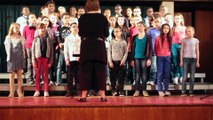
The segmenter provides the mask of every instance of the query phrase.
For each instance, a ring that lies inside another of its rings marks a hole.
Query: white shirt
[[[25,26],[27,26],[27,21],[28,23],[27,16],[20,16],[16,21],[16,23],[20,24],[20,31],[21,35],[23,35],[23,31]]]
[[[75,55],[80,55],[80,49],[81,39],[79,35],[74,36],[72,33],[65,38],[64,47],[64,54],[65,60],[74,61],[78,61],[79,57],[73,56],[73,55],[77,54]]]

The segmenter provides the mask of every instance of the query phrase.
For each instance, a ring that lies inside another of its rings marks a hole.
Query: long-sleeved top
[[[36,59],[37,58],[38,58],[42,57],[41,42],[41,38],[39,37],[35,37],[34,42],[33,40],[32,51],[32,63],[35,63]],[[48,63],[52,64],[53,62],[53,49],[52,40],[48,37],[44,38],[46,39],[46,48],[47,46],[46,51],[46,56],[44,57],[48,58]]]
[[[120,61],[124,63],[125,63],[126,60],[128,55],[127,44],[125,40],[118,40],[120,41],[113,39],[110,43],[110,45],[108,51],[108,62],[111,63],[113,62],[111,61]]]
[[[186,27],[184,26],[182,27],[175,27],[175,29],[173,35],[172,42],[177,44],[181,44],[181,40],[186,37],[185,36]]]
[[[36,29],[36,27],[32,25],[28,26],[30,25],[26,26],[25,25],[23,32],[23,36],[25,37],[26,41],[26,48],[31,48],[32,46],[32,44],[33,42]]]
[[[81,39],[79,35],[74,36],[71,32],[71,34],[65,38],[64,47],[64,54],[65,60],[74,61],[78,61],[80,53],[80,49]]]
[[[149,35],[145,35],[147,41],[146,44],[145,51],[143,56],[146,56],[146,60],[147,59],[151,60],[152,56],[152,40],[150,36]],[[131,54],[132,57],[131,58],[133,61],[135,58],[134,59],[135,55],[136,41],[136,37],[139,35],[135,35],[133,38],[132,44],[131,48],[132,47],[131,52],[132,56]]]
[[[130,41],[130,46],[128,51],[131,51],[131,44],[134,36],[138,34],[138,30],[136,26],[132,27],[130,29],[130,36],[129,43]]]
[[[156,56],[171,56],[171,50],[169,46],[170,46],[168,40],[166,36],[164,36],[164,41],[162,45],[162,40],[160,36],[159,36],[156,38],[155,49]]]
[[[80,35],[82,40],[81,44],[80,53],[80,62],[82,63],[88,61],[97,61],[107,63],[107,59],[105,42],[104,42],[107,37],[108,37],[109,33],[109,26],[107,18],[103,15],[99,13],[87,13],[83,15],[82,15],[79,20],[79,35]]]
[[[155,28],[151,28],[148,33],[149,36],[151,36],[152,42],[152,51],[155,56],[155,44],[156,36],[157,38],[160,34],[160,29]]]

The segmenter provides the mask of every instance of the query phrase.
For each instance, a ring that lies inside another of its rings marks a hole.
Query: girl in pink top
[[[175,13],[174,20],[174,25],[172,31],[173,31],[172,46],[172,50],[173,66],[173,83],[178,84],[178,77],[181,83],[182,82],[183,74],[183,68],[179,66],[180,62],[180,56],[181,42],[180,42],[184,37],[185,39],[185,32],[186,28],[184,24],[184,19],[182,14],[181,13],[177,13],[176,15]]]
[[[155,51],[157,58],[157,74],[157,81],[159,96],[166,96],[164,95],[170,96],[171,94],[168,90],[169,86],[170,74],[171,58],[171,54],[172,38],[170,34],[170,28],[169,24],[163,24],[161,30],[160,37],[159,35],[156,39],[155,46]],[[163,87],[162,82],[163,82],[165,91],[163,91]]]

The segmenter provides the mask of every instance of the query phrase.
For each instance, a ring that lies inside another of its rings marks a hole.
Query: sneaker
[[[154,81],[150,81],[149,84],[154,86],[155,84],[155,82]]]
[[[119,96],[122,96],[120,97],[125,96],[123,91],[121,91],[120,93],[119,91]]]
[[[182,97],[186,97],[188,95],[184,93],[181,94]]]
[[[41,80],[40,85],[43,85],[44,83],[44,81],[42,81]]]
[[[91,96],[98,96],[99,93],[94,90],[89,90],[87,97],[88,95],[88,97]]]
[[[113,91],[112,94],[112,96],[117,96],[119,94],[115,91]]]
[[[135,81],[134,79],[133,85],[135,85]]]
[[[39,97],[40,95],[40,93],[41,92],[37,91],[34,93],[34,97]]]
[[[140,95],[140,91],[136,90],[134,94],[133,95],[134,97],[138,97]]]
[[[106,83],[107,85],[111,85],[110,78],[108,76],[107,79]]]
[[[49,82],[49,86],[54,85],[54,83],[55,82],[51,81]]]
[[[166,96],[171,96],[171,92],[167,91],[165,93]]]
[[[148,97],[149,95],[147,91],[143,91],[143,95],[144,97]]]
[[[178,77],[174,77],[176,78],[173,78],[173,82],[174,84],[178,84]]]
[[[34,84],[34,81],[31,80],[31,82],[30,80],[28,84],[30,85]]]
[[[44,93],[44,97],[49,97],[49,94],[46,90]]]
[[[180,82],[181,84],[183,80],[183,77],[181,77],[179,78]]]
[[[195,95],[193,94],[188,95],[191,97],[192,97]]]
[[[61,84],[58,82],[56,82],[56,86],[59,86]]]
[[[165,93],[163,92],[159,92],[159,96],[162,97],[166,96],[165,95]]]

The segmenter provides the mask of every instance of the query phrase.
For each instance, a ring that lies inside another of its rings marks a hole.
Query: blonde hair
[[[193,30],[195,33],[195,28],[191,26],[187,26],[186,29],[186,30],[189,29]]]
[[[8,36],[12,36],[10,35],[14,34],[13,30],[17,24],[20,28],[20,25],[18,23],[14,22],[12,23],[11,24],[9,28],[8,35]],[[19,31],[19,35],[22,35],[20,33]]]
[[[195,28],[191,26],[187,26],[186,29],[185,33],[188,29],[191,29],[193,32],[193,38],[195,35]]]
[[[174,18],[177,16],[181,17],[182,20],[180,24],[182,25],[180,26],[185,26],[184,18],[182,14],[180,13],[176,13],[174,16]],[[176,26],[176,23],[174,21],[174,26]]]

